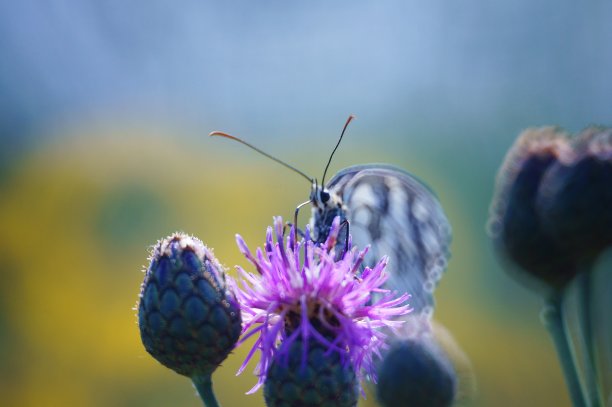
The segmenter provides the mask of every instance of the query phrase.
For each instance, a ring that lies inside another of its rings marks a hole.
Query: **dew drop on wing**
[[[492,216],[487,222],[486,229],[486,231],[489,237],[494,238],[494,239],[499,237],[502,231],[502,224],[500,218],[496,216]]]
[[[433,316],[434,311],[434,307],[429,305],[422,308],[421,315],[425,316],[426,318],[431,319]]]
[[[442,273],[440,269],[436,267],[433,267],[428,273],[428,279],[432,281],[439,281],[442,276]]]
[[[446,257],[442,256],[438,256],[435,262],[435,268],[443,271],[444,270],[446,269],[447,265],[447,261]]]
[[[424,282],[423,286],[423,290],[428,293],[433,293],[435,289],[435,282],[429,279],[428,279]]]

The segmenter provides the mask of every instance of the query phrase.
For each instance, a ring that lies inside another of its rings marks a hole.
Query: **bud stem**
[[[220,407],[220,406],[215,396],[212,388],[212,384],[211,375],[204,376],[196,376],[192,377],[192,381],[197,390],[198,393],[203,402],[206,407]]]
[[[591,273],[591,268],[587,267],[582,273],[577,276],[578,292],[578,300],[580,328],[578,340],[582,339],[584,352],[584,392],[589,406],[596,407],[603,405],[603,397],[600,393],[597,381],[596,365],[595,342],[593,336],[593,311],[591,301],[592,297],[591,292],[591,286],[592,282]]]
[[[541,313],[541,318],[542,322],[549,332],[553,340],[569,391],[571,400],[574,407],[586,407],[580,385],[573,359],[572,351],[569,345],[565,324],[563,320],[562,309],[562,297],[561,293],[556,293],[544,306]]]

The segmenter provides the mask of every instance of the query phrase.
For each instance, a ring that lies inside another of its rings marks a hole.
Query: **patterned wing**
[[[416,312],[428,314],[433,313],[433,292],[446,267],[451,236],[451,228],[438,200],[432,191],[415,177],[400,169],[389,165],[371,164],[348,167],[332,177],[326,188],[341,197],[344,205],[345,215],[350,224],[350,231],[354,243],[359,247],[371,246],[366,259],[366,265],[373,266],[374,262],[384,255],[390,256],[387,268],[390,276],[386,288],[412,294],[410,302]]]

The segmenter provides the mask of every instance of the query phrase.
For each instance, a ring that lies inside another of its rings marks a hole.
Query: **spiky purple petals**
[[[342,364],[350,365],[360,379],[367,378],[375,380],[375,370],[373,359],[385,345],[384,327],[396,328],[401,323],[393,318],[411,312],[407,304],[408,294],[397,296],[388,290],[380,288],[388,277],[384,270],[388,260],[384,256],[373,268],[365,267],[360,273],[360,266],[368,248],[360,251],[350,247],[341,253],[336,253],[335,244],[341,228],[339,217],[334,220],[327,240],[321,244],[312,243],[307,228],[305,238],[297,241],[294,228],[285,239],[282,219],[278,216],[274,221],[274,228],[268,227],[264,249],[259,248],[252,254],[243,239],[237,234],[237,242],[241,251],[253,265],[257,274],[251,273],[237,266],[241,282],[234,290],[241,307],[244,324],[242,342],[254,335],[259,336],[238,373],[243,371],[257,349],[262,353],[255,372],[259,377],[258,383],[250,392],[257,390],[265,381],[272,361],[287,357],[290,350],[295,353],[295,341],[301,342],[301,366],[305,369],[310,342],[315,341],[325,348],[327,353],[336,352]]]

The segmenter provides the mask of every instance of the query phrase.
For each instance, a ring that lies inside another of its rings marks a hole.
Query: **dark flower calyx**
[[[310,340],[307,349],[307,353],[303,354],[304,344],[302,340],[298,339],[289,344],[280,344],[291,348],[285,353],[279,353],[272,359],[264,386],[264,395],[267,406],[317,407],[321,406],[338,407],[352,407],[357,405],[358,395],[358,381],[351,364],[346,360],[342,360],[341,355],[336,352],[329,353],[321,343],[315,340]]]
[[[580,262],[592,262],[599,254],[612,245],[612,129],[595,127],[590,127],[582,132],[573,143],[574,151],[570,160],[553,165],[542,181],[542,186],[538,200],[538,206],[544,225],[562,248],[571,253]]]
[[[553,127],[545,127],[536,129],[529,129],[522,133],[508,153],[498,174],[495,193],[491,208],[490,229],[497,248],[502,255],[519,267],[515,274],[519,280],[528,284],[537,284],[537,288],[548,287],[558,288],[564,286],[576,273],[575,260],[571,254],[561,248],[557,241],[544,226],[537,205],[540,188],[548,170],[554,166],[570,159],[572,152],[565,133]]]

